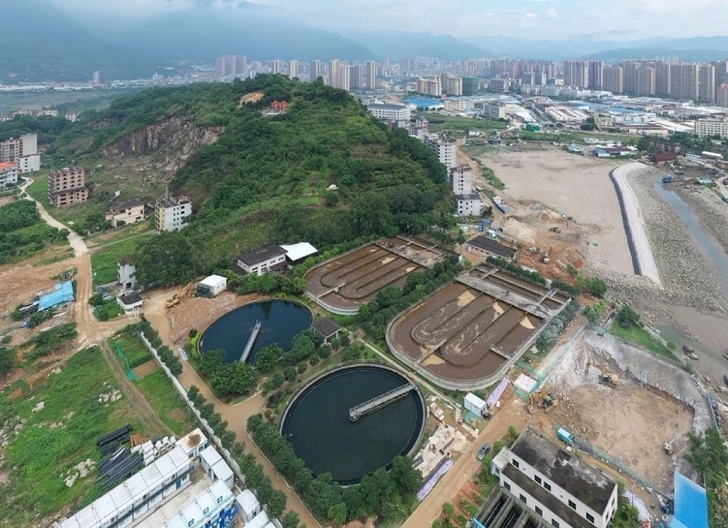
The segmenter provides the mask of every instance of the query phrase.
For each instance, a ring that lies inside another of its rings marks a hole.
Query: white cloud
[[[547,38],[562,39],[586,33],[603,36],[618,35],[622,38],[647,38],[659,36],[682,37],[728,33],[728,0],[613,0],[608,4],[598,4],[593,0],[450,0],[444,10],[442,0],[248,0],[253,3],[271,7],[287,18],[316,27],[344,33],[357,30],[397,30],[448,34],[463,38],[473,38],[486,35],[524,37],[523,28],[529,28],[527,38]],[[90,14],[140,17],[190,8],[195,5],[204,5],[216,8],[236,6],[239,0],[52,0],[61,8],[75,14]]]

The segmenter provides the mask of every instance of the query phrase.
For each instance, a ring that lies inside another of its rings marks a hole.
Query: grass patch
[[[671,350],[643,328],[636,325],[627,329],[616,323],[608,330],[611,334],[637,346],[680,365],[681,363]]]
[[[131,368],[134,368],[152,359],[152,355],[136,333],[137,329],[134,327],[118,332],[108,343],[116,355],[116,347],[114,343],[118,343],[127,359]]]
[[[95,317],[100,321],[106,321],[115,318],[124,314],[124,310],[118,303],[115,298],[113,298],[95,307],[93,311]]]
[[[106,284],[117,280],[117,262],[123,257],[129,256],[134,253],[139,243],[145,237],[136,237],[119,241],[104,247],[92,253],[91,258],[94,285]]]
[[[36,359],[50,355],[59,350],[67,343],[75,339],[78,335],[76,327],[76,323],[68,323],[37,334],[19,348],[34,347],[29,352],[25,354],[24,359],[26,364],[32,364]]]
[[[428,116],[427,119],[430,120],[429,129],[434,132],[446,130],[459,130],[465,132],[469,130],[502,130],[508,127],[508,123],[496,120],[476,118],[472,118],[445,116],[438,115],[436,116]]]
[[[192,429],[195,422],[190,410],[178,394],[164,371],[160,369],[136,382],[137,387],[141,390],[160,418],[177,436],[182,436]]]
[[[125,398],[110,404],[98,403],[98,396],[118,387],[98,347],[79,352],[68,361],[60,374],[51,375],[46,382],[38,383],[19,398],[9,396],[19,387],[14,385],[0,393],[0,420],[6,431],[13,428],[22,420],[27,420],[18,433],[8,437],[9,443],[5,451],[5,459],[0,467],[9,478],[9,482],[0,486],[0,505],[3,515],[0,526],[30,526],[68,506],[74,509],[102,493],[101,488],[94,484],[96,472],[83,479],[78,479],[71,487],[67,487],[63,480],[73,466],[89,458],[98,462],[100,454],[95,445],[98,437],[129,422],[139,431],[140,425],[136,413]],[[160,430],[142,430],[146,437],[154,437],[164,433]],[[31,411],[41,401],[46,406],[38,412]],[[51,428],[51,423],[61,423],[61,427]]]

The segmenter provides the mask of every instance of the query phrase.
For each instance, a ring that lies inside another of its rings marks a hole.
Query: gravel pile
[[[685,224],[674,209],[660,197],[654,187],[654,183],[661,173],[653,168],[646,168],[629,173],[628,180],[638,199],[647,228],[654,256],[660,268],[664,290],[660,290],[648,279],[644,277],[604,273],[604,278],[611,287],[611,293],[617,298],[632,304],[649,315],[657,315],[654,301],[675,305],[689,306],[705,311],[728,314],[728,301],[723,297],[718,279],[712,269],[695,246]]]

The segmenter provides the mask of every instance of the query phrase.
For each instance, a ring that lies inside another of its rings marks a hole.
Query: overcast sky
[[[535,39],[559,39],[576,36],[591,35],[596,40],[630,40],[662,36],[673,37],[712,36],[728,33],[728,0],[428,0],[252,0],[262,11],[282,13],[286,17],[324,29],[343,32],[358,29],[420,31],[466,38],[499,35]],[[203,5],[218,9],[230,8],[240,0],[52,0],[60,7],[72,14],[107,14],[141,17]]]

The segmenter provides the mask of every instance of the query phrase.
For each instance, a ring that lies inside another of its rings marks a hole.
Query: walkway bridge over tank
[[[349,419],[353,422],[357,421],[360,417],[378,410],[407,395],[412,390],[416,388],[415,384],[411,382],[398,387],[380,395],[361,404],[353,407],[349,411]]]

